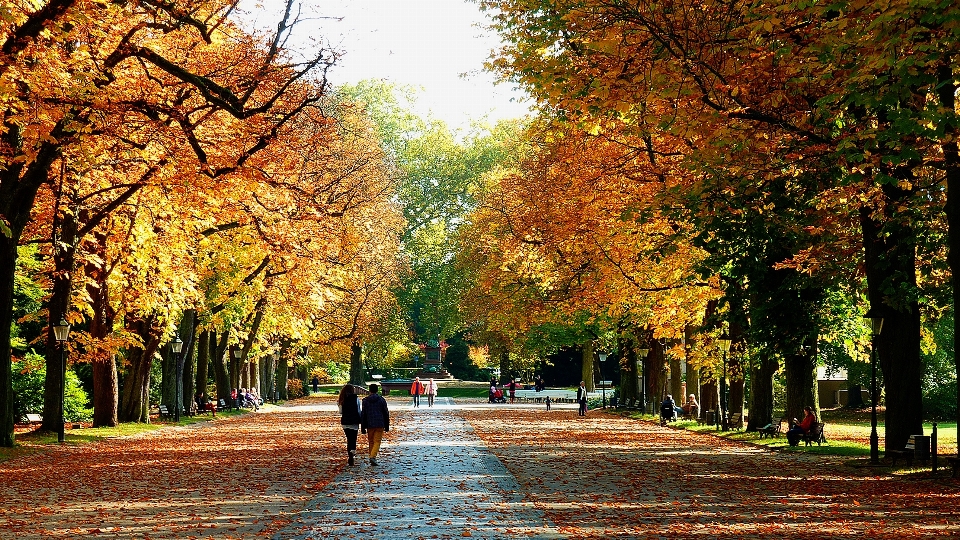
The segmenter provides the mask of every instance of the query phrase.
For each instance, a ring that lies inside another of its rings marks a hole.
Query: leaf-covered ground
[[[573,408],[556,407],[548,413],[540,407],[463,402],[435,414],[448,415],[453,426],[462,415],[473,428],[449,431],[450,445],[426,437],[427,431],[438,429],[410,411],[406,400],[391,400],[394,427],[386,440],[384,460],[397,460],[377,470],[382,486],[391,484],[391,465],[405,471],[407,457],[433,451],[453,465],[471,462],[457,444],[491,449],[515,478],[518,504],[532,504],[549,522],[543,526],[524,526],[520,535],[539,537],[539,531],[559,532],[571,538],[896,538],[926,536],[960,536],[960,481],[944,476],[889,477],[887,469],[853,468],[838,458],[777,452],[747,444],[591,411],[586,418],[578,418]],[[342,435],[331,395],[264,412],[83,445],[58,447],[0,463],[0,538],[286,538],[285,532],[309,530],[310,509],[326,496],[343,496],[343,480],[352,475],[361,483],[375,471],[364,463],[334,482],[345,465]],[[425,534],[424,538],[504,535],[505,521],[469,481],[460,494],[441,493],[456,500],[455,511],[437,517],[429,504],[409,511],[423,514],[424,526],[446,527],[456,518],[456,533]],[[365,529],[350,532],[374,538],[407,538],[386,535],[387,527],[364,521]],[[491,476],[489,463],[476,472],[478,482]],[[432,530],[411,522],[402,534]],[[431,481],[428,473],[417,473],[418,484]]]
[[[591,411],[586,418],[577,418],[575,411],[499,407],[462,411],[477,432],[517,479],[521,486],[562,532],[574,538],[893,538],[960,535],[960,483],[948,478],[896,479],[873,469],[847,466],[837,459],[809,455],[774,452],[749,445]]]
[[[137,436],[108,440],[89,445],[56,447],[49,451],[0,463],[0,538],[220,538],[247,538],[269,535],[286,523],[287,512],[302,505],[337,474],[344,461],[330,457],[342,446],[343,432],[328,413],[318,412],[316,407],[285,407],[267,414],[252,414],[184,427],[171,427]]]

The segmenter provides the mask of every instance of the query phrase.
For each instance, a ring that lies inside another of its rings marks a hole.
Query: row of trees
[[[50,327],[63,317],[75,327],[69,346],[71,360],[92,365],[94,425],[114,425],[119,420],[148,421],[151,366],[161,352],[164,402],[173,403],[179,374],[186,382],[181,395],[188,404],[194,385],[205,390],[210,365],[221,397],[245,381],[248,387],[279,373],[282,389],[287,362],[303,354],[305,345],[347,348],[372,327],[392,298],[389,291],[399,272],[397,253],[401,216],[394,200],[394,171],[363,108],[327,85],[326,74],[337,54],[324,48],[295,57],[282,48],[297,20],[290,1],[276,33],[267,36],[245,31],[230,19],[236,6],[230,1],[122,2],[55,0],[47,3],[14,5],[4,19],[0,41],[0,75],[3,94],[0,191],[0,446],[13,445],[12,342],[22,351],[45,342],[47,363],[43,412],[45,429],[55,429],[60,383],[60,353]],[[17,273],[47,292],[41,309],[14,321]],[[177,335],[186,342],[180,365],[166,345]],[[43,336],[10,334],[30,327],[29,320],[43,319]]]
[[[930,330],[955,313],[958,242],[955,184],[959,170],[957,139],[956,6],[943,4],[785,3],[643,3],[614,0],[480,0],[506,45],[494,54],[489,66],[533,95],[542,113],[525,134],[526,146],[512,167],[486,178],[479,204],[461,234],[460,265],[475,274],[469,323],[511,351],[565,341],[583,344],[585,380],[592,380],[591,347],[619,350],[627,395],[637,391],[638,350],[649,349],[648,366],[663,366],[684,357],[695,370],[689,373],[714,394],[724,368],[715,340],[724,331],[735,341],[726,373],[733,380],[732,403],[741,402],[746,371],[753,385],[750,423],[761,426],[773,419],[773,375],[782,367],[786,373],[788,413],[816,403],[814,367],[824,359],[867,361],[870,339],[859,318],[868,309],[886,320],[877,344],[886,400],[886,447],[898,448],[922,428],[921,344],[952,348],[953,339],[935,341]]]

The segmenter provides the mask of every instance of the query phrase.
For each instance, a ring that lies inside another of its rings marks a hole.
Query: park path
[[[377,467],[367,463],[365,436],[360,437],[357,465],[346,468],[293,519],[291,524],[275,535],[274,539],[341,538],[417,539],[476,537],[488,539],[502,539],[522,537],[545,538],[562,538],[547,522],[543,513],[527,500],[514,478],[495,455],[491,453],[447,398],[439,398],[434,407],[413,408],[391,402],[393,416],[398,419],[381,449]]]

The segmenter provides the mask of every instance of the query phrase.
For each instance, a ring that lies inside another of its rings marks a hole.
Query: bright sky
[[[492,121],[523,116],[528,106],[521,103],[522,93],[512,90],[510,85],[494,85],[494,75],[482,71],[483,63],[499,42],[496,35],[477,26],[486,18],[474,3],[463,0],[302,0],[304,21],[293,39],[309,48],[311,39],[342,51],[343,56],[329,76],[334,84],[353,83],[363,79],[383,79],[423,89],[418,93],[417,112],[444,120],[452,127],[463,128],[485,116]],[[259,27],[276,27],[274,20],[282,12],[283,0],[260,0],[261,8],[251,11]]]

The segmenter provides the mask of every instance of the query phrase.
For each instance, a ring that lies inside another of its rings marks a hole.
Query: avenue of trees
[[[419,345],[441,338],[454,375],[477,376],[480,368],[498,368],[503,376],[528,374],[575,355],[576,379],[592,384],[617,366],[620,398],[632,402],[680,394],[680,372],[705,409],[717,409],[722,379],[729,382],[730,412],[749,407],[750,428],[773,422],[778,378],[785,380],[785,413],[795,417],[806,404],[818,407],[815,367],[847,368],[854,384],[868,384],[871,337],[861,318],[868,311],[885,319],[876,347],[886,411],[885,447],[899,448],[923,426],[924,398],[950,401],[938,414],[958,411],[955,335],[957,223],[957,9],[953,4],[646,3],[617,0],[477,0],[504,42],[487,67],[530,93],[536,113],[532,118],[459,132],[408,111],[408,91],[379,81],[334,88],[325,79],[338,51],[286,51],[285,38],[298,22],[292,2],[275,34],[250,34],[230,21],[234,5],[226,0],[141,3],[57,0],[10,8],[0,40],[4,128],[0,147],[0,445],[13,445],[13,375],[43,369],[43,428],[54,429],[60,384],[60,350],[51,328],[63,317],[74,326],[67,348],[72,370],[89,365],[95,425],[148,420],[150,402],[174,403],[179,378],[184,403],[200,388],[222,396],[232,388],[253,386],[285,397],[287,378],[305,378],[305,365],[361,384],[373,370],[416,366]],[[169,351],[175,335],[185,342],[180,359]],[[605,369],[595,361],[600,351],[612,354]],[[733,341],[728,355],[719,350],[721,336]]]

